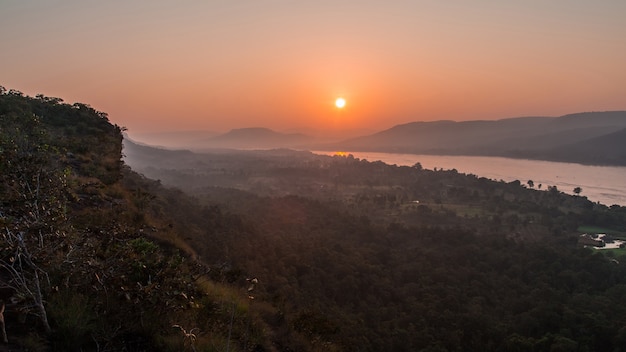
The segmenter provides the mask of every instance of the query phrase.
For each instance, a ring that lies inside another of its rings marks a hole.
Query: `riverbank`
[[[369,161],[381,161],[391,165],[410,166],[420,163],[425,169],[455,169],[459,172],[487,178],[492,180],[509,182],[517,180],[529,187],[541,190],[546,190],[550,187],[555,187],[566,194],[574,194],[574,188],[581,187],[580,196],[586,197],[590,200],[609,206],[614,205],[626,206],[626,188],[623,183],[626,178],[626,167],[612,166],[599,166],[570,163],[498,157],[401,154],[388,153],[343,151],[342,153],[352,154],[356,158],[365,159]],[[319,151],[313,151],[313,153],[325,155],[332,155],[337,152]]]

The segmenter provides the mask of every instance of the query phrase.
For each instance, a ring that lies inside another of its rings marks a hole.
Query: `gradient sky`
[[[304,127],[322,129],[361,128],[377,130],[412,121],[490,119],[532,115],[553,116],[585,111],[626,110],[626,0],[535,0],[513,1],[479,0],[352,1],[238,0],[202,1],[110,1],[0,0],[0,85],[32,95],[39,94],[63,98],[67,103],[82,102],[108,113],[111,121],[136,133],[192,129],[218,131],[244,127],[266,127],[281,131]],[[346,108],[338,112],[333,103],[339,95],[347,100]]]

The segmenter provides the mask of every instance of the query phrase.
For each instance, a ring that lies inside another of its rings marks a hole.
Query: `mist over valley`
[[[154,145],[163,145],[172,148],[185,148],[193,150],[206,150],[214,148],[239,149],[264,149],[287,148],[301,150],[345,151],[451,155],[498,156],[516,158],[569,162],[593,165],[607,165],[626,166],[626,116],[626,111],[608,111],[570,114],[558,117],[524,117],[495,120],[414,122],[397,126],[378,132],[351,138],[342,137],[349,133],[358,133],[358,131],[346,131],[330,136],[336,140],[331,142],[328,137],[318,130],[316,135],[301,133],[284,133],[265,128],[249,128],[235,129],[225,133],[206,136],[201,132],[178,132],[170,134],[177,136],[176,143],[168,143],[167,133],[160,141],[156,134],[147,139]],[[130,138],[142,143],[141,135]]]

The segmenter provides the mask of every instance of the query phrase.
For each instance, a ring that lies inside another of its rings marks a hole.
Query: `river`
[[[426,169],[455,169],[459,172],[484,177],[498,181],[502,180],[507,182],[518,180],[524,185],[531,179],[536,190],[541,184],[541,189],[547,189],[550,185],[565,193],[572,194],[575,187],[582,188],[581,196],[586,196],[589,200],[607,205],[616,205],[626,206],[626,167],[602,166],[594,166],[571,163],[506,158],[500,157],[424,155],[363,152],[347,152],[357,158],[372,161],[381,161],[388,164],[402,166],[411,166],[418,162]],[[315,151],[316,154],[333,155],[333,152]]]

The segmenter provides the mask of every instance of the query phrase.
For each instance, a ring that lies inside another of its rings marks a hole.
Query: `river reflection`
[[[578,187],[582,189],[581,196],[586,196],[589,200],[607,205],[617,204],[626,207],[626,167],[594,166],[568,163],[495,157],[469,156],[448,156],[382,153],[366,152],[347,152],[357,158],[372,161],[380,161],[401,166],[411,166],[418,162],[426,169],[455,169],[461,173],[470,174],[499,181],[502,180],[507,182],[518,180],[525,185],[531,179],[535,188],[546,189],[550,186],[555,186],[561,191],[572,195],[574,188]],[[315,151],[316,154],[333,155],[335,152]]]

